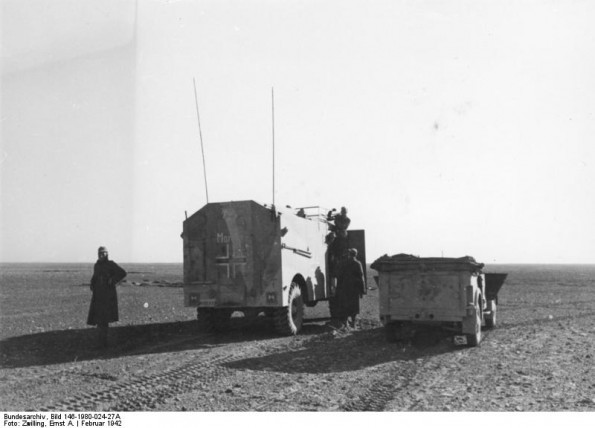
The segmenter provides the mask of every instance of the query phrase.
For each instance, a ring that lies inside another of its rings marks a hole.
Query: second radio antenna
[[[275,204],[275,126],[274,103],[274,90],[273,86],[271,90],[272,102],[272,193],[273,191],[272,197],[272,201],[273,207]]]
[[[199,111],[197,95],[196,83],[195,78],[193,78],[196,109],[198,124],[201,147],[203,166],[204,180],[205,184],[206,200],[207,204],[209,202],[207,181],[206,168],[203,140],[201,128]]]

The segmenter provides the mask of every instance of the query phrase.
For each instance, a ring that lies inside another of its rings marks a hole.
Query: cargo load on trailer
[[[385,255],[376,260],[370,267],[380,272],[377,278],[379,289],[379,313],[386,332],[387,340],[392,341],[407,337],[415,324],[439,325],[456,332],[455,341],[460,344],[476,346],[480,343],[482,326],[492,328],[496,326],[497,303],[497,295],[507,275],[483,273],[484,264],[476,262],[473,257],[449,258],[425,258],[404,254],[391,256]]]

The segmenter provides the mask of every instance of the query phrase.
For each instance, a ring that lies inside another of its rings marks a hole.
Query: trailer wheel
[[[493,328],[496,326],[497,314],[497,305],[495,300],[489,300],[488,303],[488,309],[490,310],[490,314],[485,316],[485,324],[486,328]]]
[[[275,329],[280,333],[286,335],[295,335],[302,329],[304,310],[304,304],[303,299],[299,285],[293,282],[290,288],[288,306],[276,309],[274,317]]]
[[[479,302],[476,306],[476,313],[475,334],[467,334],[467,341],[469,346],[478,346],[481,340],[482,334],[481,335],[482,317],[482,311]]]

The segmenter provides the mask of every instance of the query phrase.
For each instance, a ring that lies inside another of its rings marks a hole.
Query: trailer
[[[416,325],[436,325],[455,332],[455,343],[476,346],[482,341],[482,326],[493,329],[496,325],[497,303],[497,295],[507,274],[485,274],[482,270],[485,264],[476,262],[472,257],[450,258],[423,258],[405,254],[398,254],[391,257],[385,255],[376,260],[371,267],[380,273],[376,278],[379,289],[379,310],[380,320],[384,324],[387,341],[395,341],[407,337]]]
[[[241,312],[247,317],[255,317],[263,313],[272,319],[278,332],[288,335],[298,334],[304,322],[304,308],[334,298],[333,282],[329,270],[329,250],[325,242],[330,226],[323,210],[318,207],[307,207],[297,213],[291,208],[282,210],[248,200],[226,202],[208,203],[183,222],[184,284],[184,306],[197,308],[197,318],[203,327],[216,332],[226,330],[233,312]],[[360,261],[365,262],[365,231],[349,231],[349,245],[358,249]]]

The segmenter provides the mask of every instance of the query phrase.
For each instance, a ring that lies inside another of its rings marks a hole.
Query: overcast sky
[[[595,1],[351,1],[202,1],[2,0],[1,160],[1,262],[47,261],[94,262],[97,247],[105,244],[118,262],[182,262],[182,220],[207,203],[192,79],[196,78],[210,202],[249,199],[272,203],[272,140],[271,87],[275,93],[276,205],[348,207],[353,229],[366,229],[368,262],[385,254],[408,253],[424,256],[473,256],[484,263],[595,263],[595,25]]]

